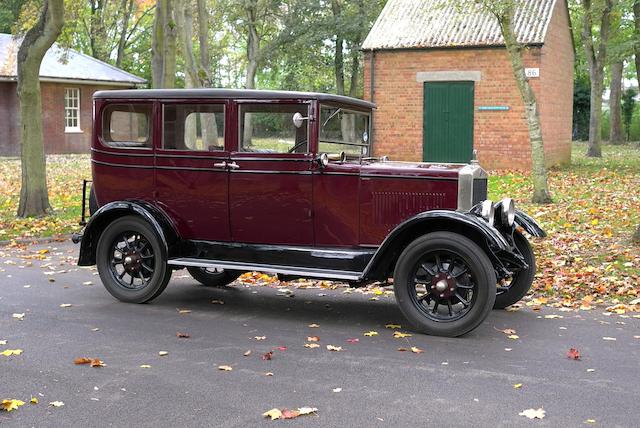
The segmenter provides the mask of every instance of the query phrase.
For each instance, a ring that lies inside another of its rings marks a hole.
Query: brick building
[[[44,56],[40,70],[40,78],[42,99],[44,144],[46,153],[84,153],[89,151],[92,126],[92,94],[98,90],[132,88],[146,83],[145,80],[98,60],[72,50],[65,50],[55,45]],[[14,156],[20,154],[19,129],[19,108],[17,94],[17,64],[16,60],[20,41],[7,34],[0,34],[0,156]]]
[[[530,169],[530,145],[524,109],[497,21],[494,17],[482,12],[472,0],[389,0],[362,46],[365,56],[365,98],[374,101],[379,107],[374,116],[374,150],[377,156],[385,154],[397,160],[448,162],[468,162],[476,149],[481,164],[487,169]],[[574,49],[566,0],[524,0],[516,13],[515,28],[519,42],[527,47],[524,54],[525,67],[538,100],[548,165],[570,162],[571,153]]]

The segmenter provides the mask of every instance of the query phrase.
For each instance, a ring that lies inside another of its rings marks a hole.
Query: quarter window
[[[224,151],[224,105],[218,104],[168,105],[163,107],[163,137],[162,148],[172,150],[201,151]]]
[[[145,104],[131,104],[129,105],[119,104],[106,107],[103,114],[102,127],[102,140],[107,146],[121,148],[151,148],[150,129],[151,105]]]
[[[239,135],[241,151],[264,153],[307,153],[309,144],[308,137],[308,120],[304,120],[302,126],[298,129],[293,123],[293,117],[295,113],[300,113],[305,119],[308,115],[308,106],[304,104],[242,104],[240,108],[240,129]]]
[[[80,124],[79,120],[80,114],[80,92],[79,88],[66,88],[64,95],[65,106],[64,110],[65,116],[65,132],[80,132]]]

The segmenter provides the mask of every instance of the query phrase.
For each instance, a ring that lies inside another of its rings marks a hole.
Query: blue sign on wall
[[[510,107],[508,106],[482,106],[478,107],[479,112],[480,111],[506,111],[510,110]]]

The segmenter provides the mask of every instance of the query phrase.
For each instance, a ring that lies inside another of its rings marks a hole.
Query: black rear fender
[[[179,237],[174,226],[165,214],[159,209],[150,203],[142,201],[116,201],[107,204],[99,208],[91,217],[83,230],[82,235],[78,265],[83,266],[90,266],[96,264],[96,250],[99,238],[106,227],[116,219],[129,215],[135,215],[141,217],[150,224],[155,231],[164,248],[167,257],[171,256],[171,251],[173,244],[179,241]]]

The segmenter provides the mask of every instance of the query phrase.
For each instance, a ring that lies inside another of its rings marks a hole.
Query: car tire
[[[107,291],[120,301],[131,303],[145,303],[159,296],[166,287],[170,279],[172,271],[167,264],[166,251],[155,231],[146,221],[136,216],[125,216],[115,220],[105,228],[98,241],[96,256],[96,263],[100,277]]]
[[[514,235],[515,246],[522,255],[529,267],[528,269],[519,271],[512,277],[510,285],[505,290],[498,287],[494,309],[503,309],[514,304],[523,298],[531,288],[535,277],[536,267],[535,255],[532,247],[527,238],[517,231]]]
[[[394,273],[394,292],[401,311],[416,331],[435,336],[455,337],[460,336],[472,330],[482,323],[493,307],[496,293],[496,275],[488,256],[477,244],[460,234],[449,232],[434,232],[418,238],[407,246],[398,259]],[[424,289],[423,293],[419,296],[419,288]]]
[[[215,272],[211,272],[206,268],[192,266],[188,266],[187,269],[191,276],[203,286],[210,287],[220,287],[228,285],[237,279],[241,274],[242,272],[225,270]]]

